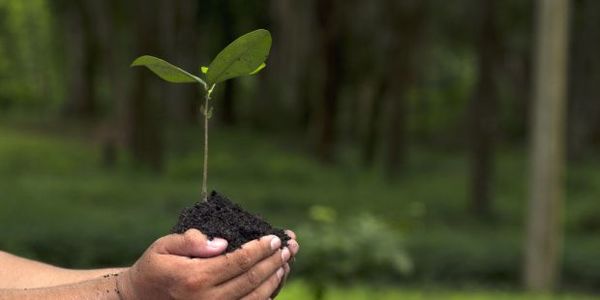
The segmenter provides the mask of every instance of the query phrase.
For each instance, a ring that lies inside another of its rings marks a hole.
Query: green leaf
[[[173,65],[159,58],[147,55],[144,55],[134,60],[131,66],[145,66],[161,78],[166,81],[174,83],[203,83],[203,81],[199,78],[176,66]]]
[[[259,67],[250,73],[249,75],[254,75],[256,74],[266,67],[266,64],[264,63],[262,63]]]
[[[207,73],[207,79],[209,86],[235,77],[251,75],[260,70],[260,66],[264,63],[269,53],[271,46],[271,36],[268,30],[260,29],[246,34],[238,38],[221,51],[214,59],[209,66]]]
[[[206,74],[208,72],[209,68],[205,66],[201,66],[201,67],[200,69],[203,74]]]

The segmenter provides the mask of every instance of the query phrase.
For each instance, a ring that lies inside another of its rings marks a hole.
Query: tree
[[[127,135],[127,143],[135,161],[139,164],[149,167],[154,170],[161,170],[163,161],[163,143],[161,115],[162,107],[160,96],[160,89],[150,74],[143,72],[135,72],[132,79],[130,96],[127,102],[125,123]],[[160,1],[167,0],[150,1],[138,0],[128,6],[131,11],[137,10],[137,17],[133,24],[136,41],[136,53],[154,53],[161,54],[156,35],[159,31],[158,26]],[[139,11],[138,7],[145,7]]]
[[[406,160],[407,150],[407,125],[408,99],[417,79],[417,61],[420,39],[425,17],[425,2],[418,0],[409,1],[387,1],[388,15],[388,19],[391,24],[393,35],[391,49],[391,57],[384,80],[390,80],[389,84],[391,96],[389,100],[389,120],[387,130],[387,150],[385,154],[385,171],[388,178],[394,178],[400,173]]]
[[[478,66],[478,76],[469,107],[470,158],[471,162],[470,199],[470,209],[473,214],[481,217],[490,215],[492,210],[492,193],[491,188],[494,170],[494,141],[497,134],[497,95],[494,72],[494,65],[498,59],[498,53],[500,48],[497,31],[495,14],[496,10],[494,0],[479,1],[480,11],[479,15],[480,19],[476,46]]]
[[[237,120],[235,112],[235,94],[237,89],[235,81],[225,81],[224,85],[223,96],[221,100],[221,104],[222,106],[220,110],[221,118],[220,118],[224,125],[229,126],[235,125]],[[229,1],[225,2],[219,2],[221,24],[220,25],[223,31],[223,38],[227,43],[234,40],[236,36],[234,27],[236,18],[233,10],[235,9]]]
[[[268,62],[270,70],[261,76],[260,81],[259,95],[253,104],[252,111],[253,123],[259,128],[265,128],[268,122],[271,126],[276,125],[279,129],[281,124],[286,121],[295,129],[305,129],[309,124],[309,117],[311,110],[311,86],[314,76],[310,62],[313,58],[314,38],[311,33],[311,23],[314,13],[315,1],[271,0],[268,7],[269,15],[268,25],[272,28],[273,38],[273,51]]]
[[[198,47],[199,43],[198,20],[198,1],[160,1],[160,19],[161,23],[159,28],[160,50],[164,52],[166,57],[173,60],[176,63],[188,69],[197,69],[198,60],[200,62]],[[184,85],[168,85],[163,87],[164,94],[163,96],[168,102],[166,109],[169,113],[170,118],[179,124],[184,125],[197,123],[201,97],[196,87]]]
[[[317,156],[321,161],[329,163],[333,162],[334,158],[336,135],[335,125],[336,123],[338,99],[338,91],[341,80],[341,61],[340,14],[341,9],[336,0],[319,0],[316,6],[316,11],[317,21],[319,28],[319,34],[320,54],[322,58],[323,67],[322,72],[323,72],[322,93],[316,113],[316,125],[317,131],[316,150]]]
[[[531,147],[530,194],[527,223],[527,237],[525,253],[524,279],[527,288],[536,291],[548,291],[554,288],[558,277],[560,252],[562,236],[560,215],[562,207],[564,188],[563,174],[564,168],[564,143],[566,96],[566,77],[569,0],[537,0],[537,37],[535,53],[534,89],[533,93],[534,99],[532,114],[531,135],[532,143]]]
[[[345,65],[346,83],[347,88],[351,89],[351,96],[347,101],[352,102],[350,112],[347,117],[346,133],[352,140],[360,139],[361,147],[361,159],[364,167],[370,167],[374,164],[377,151],[381,143],[384,108],[386,98],[389,94],[389,84],[393,81],[387,77],[393,75],[393,69],[389,63],[389,58],[397,54],[388,43],[397,38],[391,23],[397,15],[388,9],[388,5],[382,5],[378,2],[369,2],[354,0],[347,3],[350,10],[347,15],[352,15],[352,22],[348,23],[347,33],[350,37],[345,44],[346,49],[352,49],[350,56],[353,63]],[[381,32],[374,36],[373,32]]]
[[[574,15],[571,44],[573,50],[570,54],[571,60],[569,68],[569,82],[570,86],[569,95],[568,140],[568,155],[570,160],[577,160],[583,158],[585,152],[593,146],[592,142],[599,139],[600,122],[597,116],[600,115],[600,73],[600,31],[600,2],[592,0],[583,0],[574,2],[573,16]]]
[[[384,102],[383,100],[388,90],[387,82],[386,78],[381,78],[377,83],[372,94],[369,112],[366,117],[365,134],[361,155],[363,164],[368,167],[372,165],[374,160],[375,156],[380,128],[380,119],[382,108]]]
[[[78,118],[88,118],[93,117],[97,114],[96,88],[96,79],[99,55],[98,39],[94,28],[92,11],[89,1],[82,1],[70,3],[66,3],[59,1],[55,5],[59,7],[56,11],[59,11],[64,18],[63,23],[66,40],[66,52],[69,58],[68,75],[68,91],[67,100],[62,110],[66,116]]]

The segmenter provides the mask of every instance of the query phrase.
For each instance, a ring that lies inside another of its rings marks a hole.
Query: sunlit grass
[[[445,289],[433,290],[410,288],[376,287],[370,287],[366,285],[346,287],[334,287],[327,291],[323,300],[572,300],[576,300],[598,299],[592,296],[569,294],[549,295],[529,294],[529,293],[505,291],[471,290],[464,290],[454,291]],[[309,300],[315,298],[307,285],[301,281],[293,281],[285,285],[285,288],[277,299],[280,300]]]

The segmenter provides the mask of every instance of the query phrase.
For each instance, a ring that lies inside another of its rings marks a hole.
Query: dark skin
[[[289,273],[289,261],[297,252],[299,248],[292,231],[287,232],[293,239],[288,242],[288,246],[281,249],[281,241],[276,236],[267,236],[244,244],[242,248],[221,256],[227,246],[227,241],[220,239],[210,240],[198,230],[192,229],[183,234],[173,234],[160,238],[151,245],[132,267],[96,270],[67,270],[20,258],[0,252],[0,299],[113,299],[117,300],[156,299],[267,299],[275,297]]]

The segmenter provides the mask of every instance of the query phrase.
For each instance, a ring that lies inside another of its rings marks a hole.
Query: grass
[[[572,294],[548,295],[540,295],[511,291],[468,290],[462,291],[460,290],[456,291],[440,289],[435,289],[431,290],[427,289],[382,287],[376,287],[364,285],[347,288],[336,287],[327,292],[323,300],[427,300],[431,299],[450,300],[557,300],[578,300],[595,299],[590,296]],[[285,288],[277,299],[284,300],[312,299],[313,295],[307,285],[301,281],[294,281],[287,284]]]
[[[520,269],[522,232],[526,199],[526,159],[520,149],[501,149],[496,162],[495,191],[495,217],[489,222],[481,222],[466,213],[467,168],[464,154],[451,152],[413,151],[404,176],[392,182],[384,180],[377,168],[366,170],[349,160],[343,160],[336,166],[324,166],[317,163],[287,140],[243,131],[218,129],[212,139],[210,163],[209,188],[221,191],[250,210],[260,213],[276,225],[297,228],[307,221],[310,206],[317,204],[334,208],[340,216],[351,217],[362,211],[371,212],[407,238],[405,244],[415,262],[415,275],[406,281],[444,282],[471,281],[516,285]],[[199,200],[202,163],[200,136],[196,131],[173,132],[170,136],[168,158],[164,172],[160,174],[136,170],[123,154],[115,168],[108,169],[101,167],[99,145],[83,130],[61,127],[5,124],[0,124],[0,228],[3,228],[0,249],[65,266],[89,267],[131,263],[156,238],[167,233],[181,208]],[[590,160],[583,164],[570,166],[568,180],[568,200],[566,206],[566,243],[564,277],[569,284],[588,288],[600,286],[600,267],[597,258],[600,205],[596,200],[600,194],[600,161]],[[398,292],[405,299],[419,299],[431,295],[417,291],[391,289],[392,300]],[[495,294],[487,298],[483,291],[481,297],[464,299],[512,299]],[[347,289],[338,289],[331,293],[345,299],[363,299],[345,297]],[[301,293],[305,289],[299,284],[288,291]],[[362,287],[351,295],[365,294]],[[452,300],[452,292],[444,293]]]

